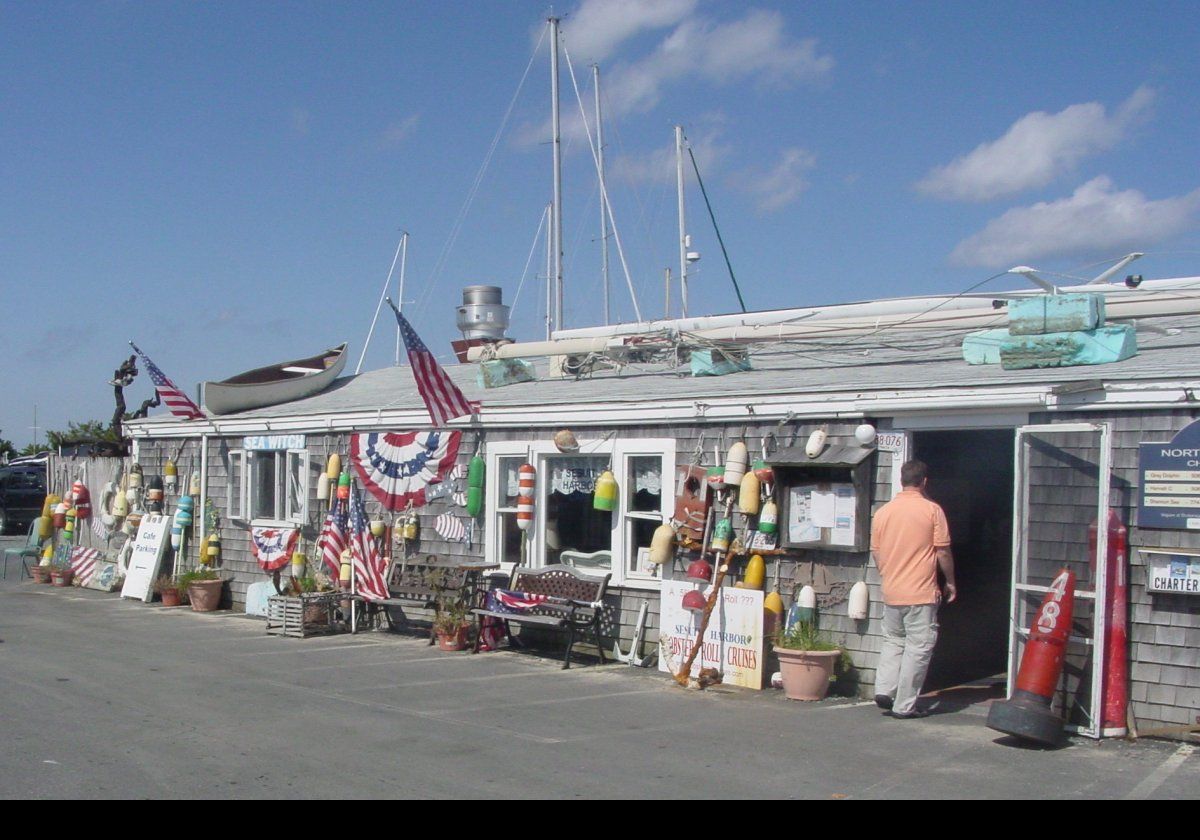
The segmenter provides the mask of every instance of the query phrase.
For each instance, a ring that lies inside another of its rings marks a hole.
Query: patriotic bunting
[[[251,550],[263,572],[273,572],[287,565],[295,549],[299,535],[299,529],[282,529],[270,527],[253,527],[251,533]]]
[[[429,486],[447,481],[455,466],[461,435],[459,431],[407,432],[365,433],[352,435],[350,442],[350,459],[365,488],[390,511],[402,511],[408,506],[421,507],[429,501]]]

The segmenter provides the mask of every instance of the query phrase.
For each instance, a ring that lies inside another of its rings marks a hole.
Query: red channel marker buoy
[[[1074,572],[1064,568],[1054,580],[1046,594],[1030,629],[1030,637],[1023,654],[1013,694],[1007,701],[992,703],[986,725],[998,731],[1054,747],[1062,740],[1062,719],[1051,711],[1052,698],[1062,672],[1073,612],[1073,595],[1076,578]]]

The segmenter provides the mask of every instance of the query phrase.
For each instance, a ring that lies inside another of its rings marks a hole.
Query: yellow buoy
[[[331,481],[335,481],[339,478],[341,471],[341,461],[340,457],[337,453],[333,453],[328,457],[326,468],[326,474]]]
[[[662,565],[671,561],[674,555],[675,543],[675,531],[669,523],[663,523],[654,532],[651,543],[649,557],[650,562],[657,565]]]
[[[743,588],[748,589],[761,590],[765,580],[765,563],[764,558],[760,555],[756,554],[751,556],[747,564],[743,579]],[[782,601],[780,605],[782,609]]]
[[[37,530],[39,539],[44,540],[50,538],[53,534],[53,520],[48,516],[43,515],[37,519]]]
[[[609,470],[605,470],[595,483],[593,505],[595,510],[610,511],[615,509],[618,493],[618,487],[614,474]]]
[[[204,564],[213,565],[219,560],[221,548],[220,539],[218,533],[213,533],[207,536],[205,550],[202,556]]]
[[[758,514],[760,509],[761,482],[753,472],[747,472],[741,480],[739,491],[738,507],[741,513],[750,516]]]

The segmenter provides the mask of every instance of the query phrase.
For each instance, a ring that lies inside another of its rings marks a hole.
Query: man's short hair
[[[928,473],[928,467],[924,462],[917,460],[911,460],[904,463],[901,468],[901,485],[904,487],[919,487],[926,480]]]

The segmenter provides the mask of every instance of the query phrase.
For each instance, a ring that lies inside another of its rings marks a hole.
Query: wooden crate
[[[313,635],[335,632],[339,629],[333,620],[333,613],[339,599],[344,596],[338,592],[308,593],[297,596],[276,595],[268,597],[267,622],[267,632],[272,634],[302,638]],[[324,607],[325,621],[316,620],[314,613],[321,612]]]

